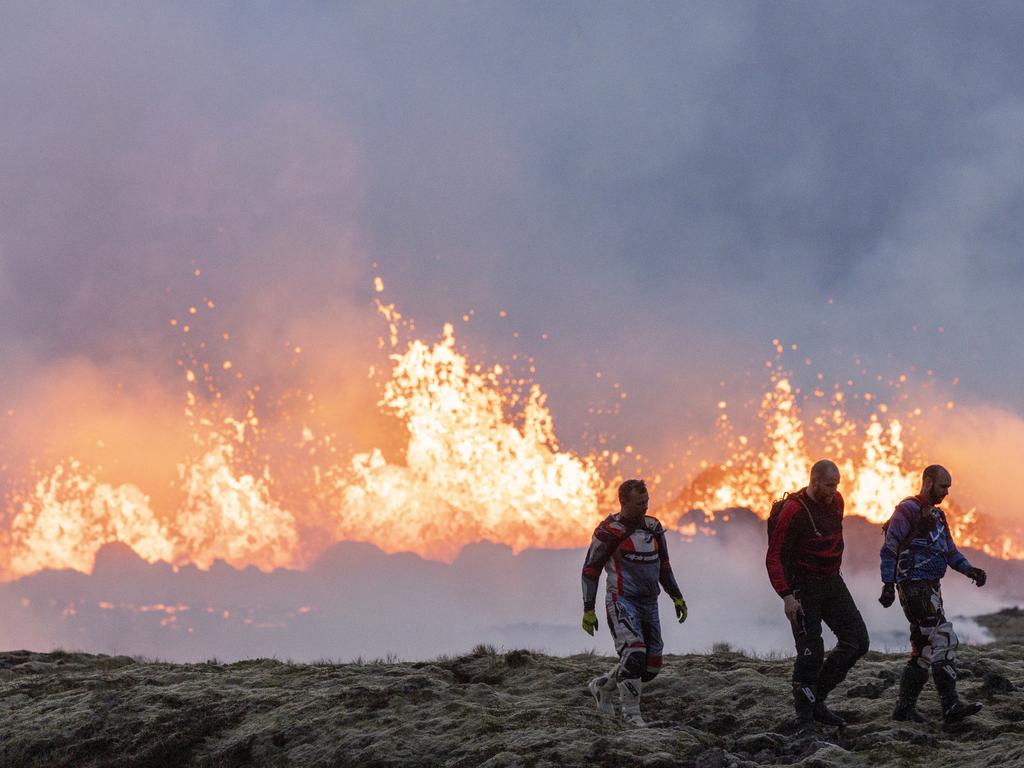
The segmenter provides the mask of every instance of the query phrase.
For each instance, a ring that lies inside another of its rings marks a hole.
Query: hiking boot
[[[959,722],[970,716],[976,714],[982,709],[983,705],[979,703],[971,703],[963,702],[958,696],[956,690],[957,671],[955,665],[951,662],[948,661],[932,665],[932,675],[939,694],[943,712],[943,719],[948,724]]]
[[[842,727],[846,725],[846,721],[827,707],[823,698],[819,698],[813,705],[813,719],[825,725],[837,727]]]
[[[899,699],[891,716],[891,720],[905,722],[925,723],[928,720],[916,709],[915,702]]]
[[[904,668],[901,677],[897,704],[891,717],[894,721],[923,723],[928,721],[916,710],[916,702],[929,676],[928,670],[921,665],[913,658]]]
[[[948,724],[959,722],[970,716],[974,715],[981,711],[984,706],[980,703],[970,703],[957,700],[958,701],[943,710],[943,720]]]
[[[815,718],[815,705],[817,701],[816,695],[812,686],[794,684],[793,689],[794,709],[797,721],[802,725],[812,724]]]
[[[620,697],[620,703],[622,718],[626,723],[635,727],[643,728],[647,726],[640,713],[640,700],[642,685],[640,678],[623,680],[617,684]]]
[[[608,675],[604,674],[593,679],[589,682],[588,687],[596,702],[598,710],[603,714],[614,715],[615,713],[612,690],[614,688]]]

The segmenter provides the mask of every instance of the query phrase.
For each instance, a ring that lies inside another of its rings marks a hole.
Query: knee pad
[[[628,679],[641,679],[645,670],[645,660],[646,654],[644,649],[627,649],[620,660],[618,677],[620,681]]]
[[[956,659],[956,651],[959,644],[959,640],[950,622],[943,622],[932,629],[927,633],[928,643],[922,648],[921,657],[929,664],[953,664]]]
[[[641,676],[642,681],[646,683],[654,679],[660,672],[662,667],[663,659],[662,655],[655,655],[648,653],[645,658],[645,663],[644,670]]]

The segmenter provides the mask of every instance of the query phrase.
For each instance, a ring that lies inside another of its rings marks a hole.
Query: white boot
[[[640,702],[642,683],[639,678],[622,680],[618,684],[622,717],[627,723],[636,727],[646,727],[646,722],[642,719],[640,711]]]
[[[591,680],[588,685],[589,690],[596,700],[598,710],[604,714],[613,715],[615,714],[613,699],[614,680],[607,674],[603,674]]]

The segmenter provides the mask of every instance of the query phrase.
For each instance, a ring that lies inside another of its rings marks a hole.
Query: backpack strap
[[[813,530],[816,536],[820,538],[822,535],[818,529],[809,507],[805,501],[802,494],[798,493],[791,496],[796,498],[804,509],[809,519]]]
[[[907,502],[914,502],[919,508],[919,519],[911,526],[906,534],[898,543],[897,556],[901,553],[911,539],[912,540],[918,532],[918,528],[920,524],[920,519],[926,511],[930,509],[933,505],[925,505],[915,496],[910,496],[901,500],[897,506],[899,506]],[[887,532],[891,518],[883,527],[883,532]]]

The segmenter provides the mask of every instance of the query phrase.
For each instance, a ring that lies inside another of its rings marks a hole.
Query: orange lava
[[[484,539],[506,543],[513,548],[585,546],[595,523],[612,507],[615,478],[601,474],[601,453],[582,455],[560,447],[545,396],[537,383],[512,379],[502,365],[478,366],[458,349],[452,325],[446,325],[438,341],[399,341],[411,328],[393,305],[376,302],[389,330],[381,346],[390,350],[391,371],[377,407],[401,422],[407,439],[400,461],[388,461],[381,447],[345,457],[337,453],[337,437],[301,423],[291,465],[265,445],[272,439],[252,407],[260,387],[250,387],[246,404],[234,415],[215,385],[218,375],[242,379],[238,365],[225,358],[204,363],[187,352],[180,361],[187,389],[184,415],[193,436],[193,452],[178,461],[175,508],[158,508],[138,485],[103,483],[82,463],[69,458],[42,472],[7,502],[7,528],[0,533],[0,575],[11,579],[45,568],[91,569],[96,551],[107,542],[122,541],[146,560],[209,567],[217,558],[237,567],[302,567],[335,540],[369,541],[388,551],[411,551],[433,559],[452,560],[465,544]],[[840,466],[848,512],[882,523],[896,502],[917,489],[920,462],[906,442],[904,422],[881,405],[863,422],[847,416],[841,394],[807,418],[789,377],[777,372],[758,410],[763,436],[737,435],[731,425],[726,402],[719,403],[719,423],[727,458],[720,463],[703,462],[704,470],[671,508],[677,510],[746,507],[765,517],[773,499],[805,485],[808,467],[819,456],[829,456]],[[1024,548],[974,509],[964,510],[955,502],[947,506],[959,543],[1002,557],[1024,558]],[[278,401],[307,403],[313,396],[293,392]],[[194,340],[197,329],[181,323],[181,333]],[[383,281],[374,279],[375,293],[383,292]],[[293,479],[304,471],[309,481]]]

